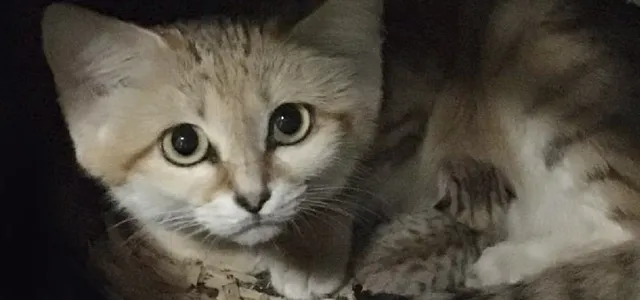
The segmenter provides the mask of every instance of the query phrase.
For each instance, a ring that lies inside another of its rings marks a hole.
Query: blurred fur
[[[508,191],[503,177],[492,166],[467,159],[461,159],[453,161],[448,161],[441,167],[438,200],[433,207],[427,205],[421,209],[398,217],[378,228],[355,267],[356,281],[371,293],[383,292],[406,296],[418,296],[428,292],[443,292],[464,286],[467,273],[484,249],[504,239],[504,224],[506,213],[513,196]],[[424,199],[425,204],[435,202]]]
[[[416,188],[426,195],[436,195],[437,170],[441,163],[454,157],[471,157],[495,166],[504,174],[517,197],[507,213],[507,240],[486,249],[474,266],[467,285],[478,288],[471,293],[460,293],[456,299],[630,299],[639,297],[637,287],[639,281],[637,231],[640,220],[640,80],[640,9],[624,1],[576,0],[502,0],[482,1],[462,0],[446,1],[418,0],[386,3],[385,17],[386,37],[385,57],[395,61],[393,69],[411,74],[411,79],[386,86],[387,90],[412,91],[425,101],[430,112],[418,172],[426,182]],[[424,294],[421,298],[430,299],[435,295]]]

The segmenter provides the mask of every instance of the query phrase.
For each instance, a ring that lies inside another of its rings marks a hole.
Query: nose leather
[[[236,193],[235,198],[235,202],[241,207],[247,211],[253,214],[257,214],[261,210],[265,203],[269,200],[271,196],[271,192],[268,190],[264,190],[258,195],[253,197]]]

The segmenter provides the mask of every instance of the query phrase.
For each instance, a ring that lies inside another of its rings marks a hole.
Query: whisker
[[[308,211],[303,215],[310,217],[314,218],[314,219],[319,221],[326,225],[330,228],[337,229],[342,229],[339,231],[344,239],[349,237],[343,233],[346,232],[350,235],[351,231],[350,227],[340,220],[338,220],[332,216],[326,216],[320,213],[312,211]],[[316,235],[315,231],[321,229],[317,226],[309,226],[310,229],[313,230]],[[337,228],[336,225],[340,227],[341,228]]]
[[[135,231],[124,240],[122,242],[120,246],[125,246],[129,245],[130,246],[135,246],[130,244],[132,242],[145,235],[145,230],[146,229],[142,228]]]
[[[294,220],[290,220],[286,222],[291,225],[294,229],[298,235],[298,236],[303,237],[304,237],[304,234],[300,227],[297,223],[297,221],[296,219],[292,219]]]
[[[107,230],[112,230],[116,229],[121,226],[125,225],[125,224],[137,221],[139,220],[133,217],[128,217],[123,220],[111,225],[107,227]]]
[[[332,210],[341,209],[348,211],[352,215],[356,215],[360,212],[362,212],[370,214],[374,217],[386,217],[383,213],[375,210],[361,203],[350,201],[346,201],[343,199],[326,198],[316,197],[305,198],[303,205],[313,205],[325,207]],[[341,206],[331,205],[333,204],[338,204]]]

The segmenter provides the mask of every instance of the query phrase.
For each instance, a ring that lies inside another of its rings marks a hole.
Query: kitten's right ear
[[[326,0],[316,10],[293,26],[288,36],[297,43],[319,50],[331,56],[346,58],[349,62],[348,69],[358,76],[353,77],[354,87],[360,91],[361,109],[373,111],[379,109],[380,100],[382,96],[382,44],[383,40],[382,27],[383,0]]]
[[[379,56],[382,39],[381,33],[383,5],[383,0],[326,0],[313,12],[293,27],[290,35],[300,42],[326,51],[353,57],[370,55]]]
[[[48,6],[45,10],[41,24],[43,48],[48,63],[59,91],[63,92],[77,87],[84,84],[94,84],[108,87],[125,77],[130,77],[132,70],[141,71],[139,67],[143,57],[150,58],[151,54],[164,46],[164,41],[159,35],[135,25],[99,14],[72,4],[56,3]]]

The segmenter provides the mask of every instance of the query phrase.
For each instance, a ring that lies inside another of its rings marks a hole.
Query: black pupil
[[[188,124],[182,124],[175,127],[172,133],[171,140],[172,145],[175,151],[181,155],[186,156],[193,154],[197,149],[199,145],[199,138],[197,133],[193,126]]]
[[[300,128],[302,121],[302,116],[299,110],[296,105],[290,104],[285,104],[276,109],[274,116],[274,123],[277,129],[284,134],[288,135],[292,135],[296,133]]]

